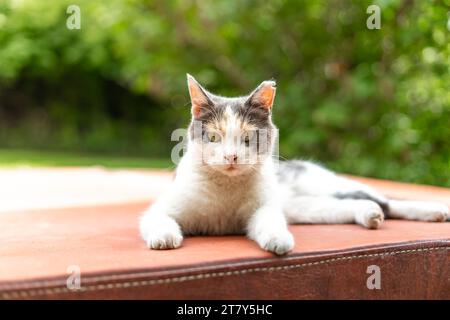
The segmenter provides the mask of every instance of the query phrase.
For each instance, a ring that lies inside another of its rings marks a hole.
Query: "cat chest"
[[[179,222],[185,234],[231,234],[244,233],[246,228],[247,221],[254,211],[253,206],[249,205],[254,201],[245,197],[245,194],[231,193],[225,194],[206,192],[201,197],[190,203],[189,211]]]

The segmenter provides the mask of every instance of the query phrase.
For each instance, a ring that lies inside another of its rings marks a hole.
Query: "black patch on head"
[[[389,214],[389,207],[388,203],[384,201],[374,197],[367,193],[363,191],[353,191],[355,192],[350,192],[342,193],[340,192],[333,194],[333,197],[340,199],[345,199],[366,200],[370,200],[377,203],[382,209],[385,216]]]
[[[269,129],[273,127],[271,120],[271,115],[269,111],[258,105],[254,104],[247,100],[244,104],[240,106],[240,108],[236,110],[237,114],[245,121],[249,123],[254,125],[259,128]]]
[[[257,142],[258,154],[262,154],[266,153],[268,148],[272,143],[272,139],[274,134],[275,134],[274,130],[276,129],[272,122],[270,112],[264,109],[259,106],[251,105],[248,100],[246,102],[240,105],[236,111],[237,115],[241,118],[243,122],[246,122],[256,127],[257,129],[255,133],[257,136],[258,140]]]

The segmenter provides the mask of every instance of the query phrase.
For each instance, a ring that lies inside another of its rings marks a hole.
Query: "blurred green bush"
[[[0,5],[0,146],[68,149],[167,156],[171,148],[170,133],[174,128],[186,126],[189,116],[185,72],[193,73],[210,91],[231,95],[248,92],[264,79],[276,78],[279,90],[273,116],[280,129],[280,152],[285,157],[303,157],[319,160],[340,171],[378,177],[450,186],[450,85],[449,0],[423,1],[398,0],[360,1],[355,0],[287,1],[216,1],[76,0],[81,9],[81,30],[68,30],[66,8],[75,1],[1,0]],[[381,30],[366,29],[367,7],[373,3],[381,7]]]

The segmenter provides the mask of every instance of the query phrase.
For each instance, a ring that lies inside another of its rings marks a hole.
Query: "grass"
[[[64,167],[79,166],[83,167],[92,166],[102,166],[106,168],[174,168],[175,166],[170,159],[164,159],[126,156],[120,155],[116,156],[112,155],[104,155],[84,153],[31,150],[0,149],[0,167],[17,167],[21,166],[40,167]]]

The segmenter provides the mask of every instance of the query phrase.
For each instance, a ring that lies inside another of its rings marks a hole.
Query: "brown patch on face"
[[[211,132],[222,132],[219,122],[217,120],[213,120],[206,123],[204,127],[205,127],[206,131]]]
[[[227,134],[228,128],[231,126],[240,130],[242,136],[246,133],[254,131],[258,129],[257,126],[250,122],[245,120],[246,119],[241,118],[239,114],[233,113],[230,109],[230,111],[222,113],[220,119],[212,119],[205,124],[206,131],[211,132],[216,132],[220,133],[223,137]]]
[[[242,124],[242,130],[246,132],[253,131],[257,130],[257,126],[256,126],[253,124],[249,122],[245,121]]]

